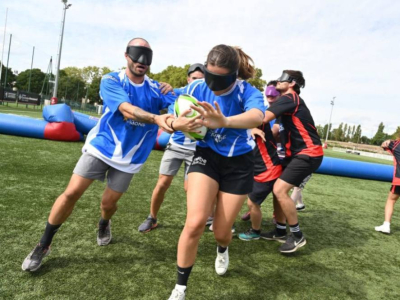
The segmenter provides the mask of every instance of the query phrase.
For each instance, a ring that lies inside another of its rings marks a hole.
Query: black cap
[[[197,63],[192,65],[191,65],[188,70],[187,73],[188,76],[192,73],[198,70],[199,71],[203,73],[204,75],[205,73],[205,68],[203,64]]]

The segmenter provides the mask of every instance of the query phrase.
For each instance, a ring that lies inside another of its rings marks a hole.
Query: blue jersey
[[[109,165],[121,171],[129,173],[138,173],[153,148],[157,136],[158,126],[154,124],[147,124],[130,119],[126,119],[118,109],[120,105],[125,102],[129,103],[151,113],[158,115],[160,110],[166,108],[175,101],[176,96],[173,96],[170,92],[166,95],[161,94],[158,82],[154,81],[146,76],[142,84],[136,84],[129,80],[124,70],[120,72],[113,72],[103,76],[100,86],[100,95],[105,105],[105,109],[104,113],[95,127],[89,132],[82,152],[88,152],[107,163]]]
[[[188,138],[180,131],[175,131],[171,136],[169,140],[169,143],[179,146],[181,148],[189,150],[194,151],[196,147],[196,141]],[[170,114],[174,114],[174,104],[171,104],[168,109],[168,113]],[[176,95],[176,89],[174,89]]]
[[[199,101],[208,102],[214,106],[214,100],[218,103],[222,112],[226,117],[238,115],[254,108],[258,109],[264,114],[266,110],[261,92],[243,80],[237,80],[233,87],[223,95],[217,96],[209,89],[203,78],[192,82],[187,88],[186,93],[194,96]],[[209,129],[204,139],[197,142],[197,146],[210,148],[221,155],[227,157],[238,156],[250,152],[256,144],[252,138],[250,129],[220,128],[216,129]]]

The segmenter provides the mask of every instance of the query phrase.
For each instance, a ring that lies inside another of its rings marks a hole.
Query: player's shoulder
[[[123,80],[125,72],[123,71],[115,71],[108,73],[102,76],[102,82],[103,80],[110,81],[121,82]]]
[[[204,80],[205,79],[197,79],[188,84],[185,88],[185,93],[191,95],[196,91],[203,91],[207,89],[207,86]]]

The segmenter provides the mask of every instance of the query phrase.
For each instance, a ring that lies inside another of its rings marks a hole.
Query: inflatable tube
[[[74,116],[69,106],[65,104],[57,104],[55,105],[48,105],[43,108],[43,113],[42,113],[44,120],[48,121],[49,122],[65,122],[74,123]]]
[[[44,139],[44,135],[45,127],[47,126],[48,122],[41,120],[21,116],[6,114],[0,114],[0,133],[10,135],[21,136],[35,138]]]
[[[64,122],[56,122],[52,123],[48,123],[45,128],[44,133],[44,137],[45,139],[61,141],[78,141],[83,140],[83,135],[79,132],[76,129],[74,123]]]
[[[96,125],[99,119],[99,118],[91,116],[81,113],[74,111],[73,110],[74,122],[75,126],[78,131],[84,134],[88,134],[91,129]]]
[[[321,165],[315,173],[324,174],[356,178],[383,181],[387,181],[391,182],[393,178],[394,167],[393,166],[374,163],[369,163],[365,162],[334,158],[328,157],[324,157]]]

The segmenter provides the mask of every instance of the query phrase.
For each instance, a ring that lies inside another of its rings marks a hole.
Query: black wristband
[[[173,124],[174,120],[173,120],[170,125],[171,129],[175,132],[176,131],[173,126]]]

